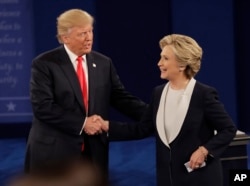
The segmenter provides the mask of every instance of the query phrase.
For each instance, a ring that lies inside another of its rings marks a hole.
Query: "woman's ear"
[[[186,66],[179,66],[179,72],[181,72],[185,70]]]

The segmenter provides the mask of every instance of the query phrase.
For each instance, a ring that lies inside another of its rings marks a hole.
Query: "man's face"
[[[79,27],[74,27],[69,30],[69,33],[63,36],[62,36],[64,43],[70,50],[78,56],[80,56],[88,53],[91,52],[92,47],[93,43],[93,28],[92,24],[87,24],[87,25]]]

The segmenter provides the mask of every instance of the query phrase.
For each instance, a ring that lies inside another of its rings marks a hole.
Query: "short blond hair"
[[[57,19],[57,38],[59,42],[59,43],[63,43],[61,37],[61,35],[67,34],[72,27],[78,26],[82,26],[88,24],[93,24],[94,20],[94,18],[88,13],[87,12],[80,9],[72,9],[67,11],[66,11],[60,15]]]
[[[160,40],[159,45],[160,43],[160,48],[162,49],[167,45],[171,46],[175,54],[177,60],[180,66],[182,66],[186,67],[184,71],[185,74],[189,79],[193,77],[197,74],[200,69],[201,61],[203,52],[202,49],[195,40],[188,36],[177,34],[172,34],[164,37]]]

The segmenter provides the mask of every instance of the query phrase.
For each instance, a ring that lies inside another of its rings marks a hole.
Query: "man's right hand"
[[[102,133],[102,127],[101,129],[103,119],[99,116],[97,115],[93,115],[88,117],[87,117],[84,127],[84,129],[85,133],[89,135],[93,135]]]

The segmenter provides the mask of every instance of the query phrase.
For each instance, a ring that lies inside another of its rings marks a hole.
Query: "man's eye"
[[[86,35],[86,33],[84,32],[80,33],[79,32],[78,36],[82,37]]]

